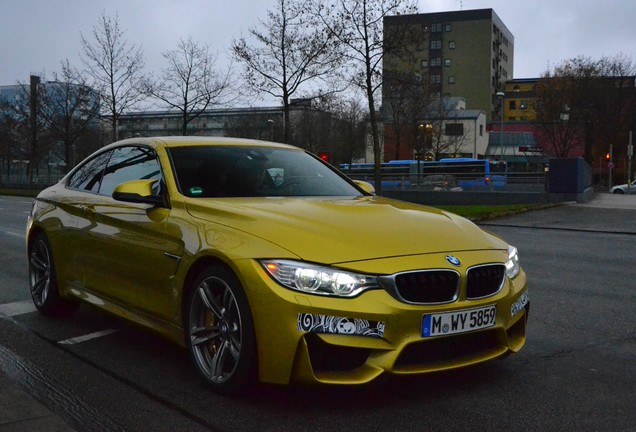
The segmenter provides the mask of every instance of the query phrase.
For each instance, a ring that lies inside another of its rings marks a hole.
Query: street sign
[[[611,169],[615,168],[615,164],[613,162],[609,162],[608,164],[608,168]]]

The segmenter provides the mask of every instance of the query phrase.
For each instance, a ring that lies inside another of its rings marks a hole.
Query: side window
[[[152,179],[162,179],[159,163],[153,150],[149,148],[141,147],[123,147],[114,150],[105,170],[101,186],[98,192],[102,195],[112,195],[115,187],[122,183],[133,180]],[[160,187],[157,183],[156,188]]]
[[[105,152],[88,161],[75,172],[69,180],[68,185],[71,188],[97,193],[101,184],[103,171],[109,159],[111,152]]]

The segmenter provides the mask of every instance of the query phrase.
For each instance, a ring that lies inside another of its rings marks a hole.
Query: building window
[[[441,32],[442,30],[442,24],[440,23],[433,23],[431,27],[431,32]]]
[[[448,84],[455,84],[455,76],[449,76],[448,79]]]
[[[437,74],[432,74],[430,78],[431,79],[431,83],[437,84],[441,83],[441,75]]]
[[[516,108],[516,100],[510,100],[509,103],[509,109],[511,110],[515,110]]]
[[[431,49],[442,49],[442,41],[440,40],[432,40],[431,43]]]
[[[448,136],[461,136],[464,134],[464,130],[463,126],[465,126],[461,123],[447,123],[445,126],[445,135]]]
[[[430,63],[432,67],[440,67],[442,63],[442,61],[440,57],[436,57],[431,59],[431,63]]]
[[[455,41],[449,41],[448,46],[449,49],[454,49],[456,48],[456,44]]]
[[[528,104],[527,100],[522,100],[520,105],[520,109],[524,110],[528,108]]]
[[[421,67],[423,68],[427,68],[428,66],[428,60],[426,59],[421,61]]]
[[[448,23],[446,24],[445,25],[445,31],[447,32],[451,32],[452,30],[452,24]]]
[[[450,67],[451,65],[451,60],[450,58],[446,58],[444,61],[444,66],[446,67]]]

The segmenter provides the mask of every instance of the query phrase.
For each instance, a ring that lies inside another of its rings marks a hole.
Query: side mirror
[[[353,182],[365,192],[372,195],[375,195],[375,190],[374,186],[367,182],[359,180],[353,180]]]
[[[125,202],[149,204],[155,206],[164,204],[164,199],[153,194],[153,185],[159,180],[155,179],[152,180],[136,180],[123,183],[117,186],[114,190],[112,196],[116,200]]]

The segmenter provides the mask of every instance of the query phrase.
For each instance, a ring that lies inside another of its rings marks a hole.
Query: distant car
[[[35,306],[43,314],[71,313],[82,301],[153,330],[186,347],[194,367],[205,383],[220,393],[238,393],[257,379],[272,383],[364,384],[385,373],[407,375],[447,370],[472,365],[519,351],[526,342],[526,325],[530,303],[525,273],[520,266],[516,248],[467,220],[441,210],[375,196],[369,183],[355,183],[318,157],[293,146],[242,139],[191,137],[130,138],[104,147],[77,166],[57,184],[41,192],[35,200],[28,219],[26,239],[29,262],[29,287]]]
[[[457,185],[456,177],[452,175],[435,174],[433,175],[429,175],[424,177],[420,183],[420,188],[425,190],[444,191],[462,191],[462,188]]]
[[[636,180],[634,180],[631,184],[629,188],[628,189],[628,184],[624,184],[615,186],[610,189],[610,193],[617,194],[625,194],[629,193],[632,194],[636,194]]]

